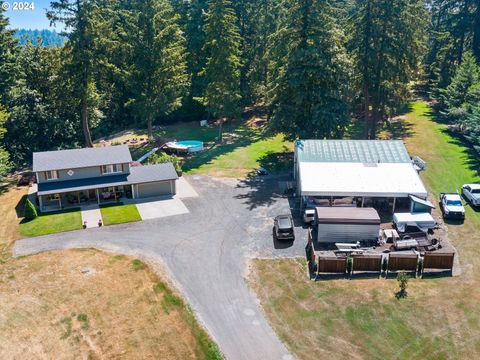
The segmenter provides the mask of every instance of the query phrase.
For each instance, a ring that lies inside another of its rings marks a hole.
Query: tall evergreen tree
[[[390,116],[407,100],[410,93],[408,86],[410,82],[419,75],[420,63],[425,52],[426,38],[426,22],[428,18],[423,0],[358,0],[355,13],[353,18],[354,26],[352,30],[351,47],[355,57],[357,67],[359,87],[363,101],[365,128],[365,136],[372,139],[376,138],[376,126],[378,122]]]
[[[20,70],[18,74],[19,78],[11,92],[9,101],[10,115],[5,125],[8,131],[5,137],[5,144],[14,162],[19,165],[30,164],[32,151],[45,151],[75,146],[81,138],[80,121],[80,114],[69,110],[79,105],[72,90],[74,85],[63,67],[62,60],[68,57],[63,49],[44,47],[41,43],[35,46],[28,42],[22,49],[19,55],[18,62]]]
[[[99,35],[95,33],[96,26],[95,22],[97,13],[102,4],[95,0],[57,0],[51,2],[51,10],[47,11],[47,16],[53,23],[60,22],[64,23],[66,27],[69,31],[62,34],[69,39],[65,46],[70,49],[71,61],[69,68],[71,76],[76,86],[76,91],[80,104],[81,120],[84,137],[85,147],[92,147],[93,145],[90,128],[91,126],[89,119],[91,99],[95,98],[96,86],[92,75],[96,65],[95,40]]]
[[[178,23],[179,17],[175,15],[172,7],[168,0],[140,0],[132,2],[135,22],[133,27],[136,35],[132,40],[132,65],[130,69],[131,83],[135,91],[131,104],[135,112],[143,123],[147,125],[149,138],[153,136],[152,123],[158,117],[167,115],[172,111],[180,106],[182,97],[185,93],[188,85],[188,75],[186,71],[186,58],[185,41]]]
[[[454,109],[463,106],[467,99],[471,87],[475,84],[480,82],[480,68],[476,63],[475,58],[471,52],[465,53],[465,55],[461,64],[459,65],[451,82],[442,93],[442,103],[446,109]]]
[[[237,117],[240,113],[240,102],[241,98],[240,89],[240,37],[238,28],[236,22],[236,15],[229,0],[209,0],[208,5],[208,12],[206,16],[206,23],[204,28],[205,36],[205,45],[204,50],[207,57],[206,67],[202,73],[205,76],[206,86],[203,96],[209,115],[220,118],[230,118]]]
[[[284,5],[288,11],[275,36],[275,44],[284,49],[277,54],[275,62],[271,67],[271,87],[272,127],[279,132],[283,132],[291,139],[302,137],[330,138],[340,136],[349,120],[347,94],[349,83],[349,62],[345,47],[343,34],[335,23],[334,10],[327,0],[286,0]]]
[[[178,0],[174,0],[173,4],[175,11],[181,15],[179,23],[184,33],[186,41],[186,48],[187,54],[186,58],[187,64],[187,70],[190,81],[189,90],[183,101],[183,107],[188,117],[197,115],[199,111],[203,111],[200,100],[203,95],[206,86],[205,79],[201,74],[206,65],[206,58],[204,49],[205,45],[205,35],[204,30],[206,14],[208,6],[207,0],[192,0],[188,1]]]
[[[16,58],[18,54],[18,50],[17,41],[14,37],[14,31],[8,29],[9,21],[4,15],[4,10],[0,5],[0,103],[6,103],[7,95],[14,82],[16,77],[17,69]],[[0,1],[1,6],[5,1]]]
[[[1,144],[3,143],[3,139],[5,135],[6,131],[4,125],[7,120],[8,116],[7,112],[1,107],[0,108],[0,179],[1,179],[6,175],[7,175],[11,167],[10,159],[9,154]]]

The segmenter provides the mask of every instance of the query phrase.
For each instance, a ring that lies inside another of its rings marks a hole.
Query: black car
[[[280,215],[275,217],[274,222],[274,232],[276,239],[281,240],[295,240],[294,229],[294,225],[292,217],[289,215]]]

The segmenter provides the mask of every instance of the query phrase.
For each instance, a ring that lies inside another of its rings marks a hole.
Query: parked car
[[[289,215],[280,215],[275,217],[274,222],[274,232],[276,239],[281,240],[295,240],[294,229],[294,225],[292,217]]]
[[[313,209],[307,209],[304,211],[303,220],[305,224],[311,224],[314,222],[315,218],[315,210]]]
[[[459,193],[440,193],[440,204],[441,208],[444,218],[449,218],[464,219],[465,215],[465,210]]]
[[[462,193],[465,198],[469,201],[471,205],[476,206],[480,206],[480,184],[466,184],[462,186]]]

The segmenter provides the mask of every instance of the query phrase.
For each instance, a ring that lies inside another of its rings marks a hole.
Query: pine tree
[[[11,168],[10,158],[8,153],[4,148],[4,147],[0,145],[0,179],[1,179],[6,175],[7,175]],[[4,109],[0,107],[0,142],[2,141],[6,131],[4,124],[7,121],[8,115]]]
[[[465,105],[469,91],[473,84],[480,82],[480,69],[476,62],[475,58],[471,52],[467,52],[464,56],[462,63],[459,65],[451,82],[442,93],[442,105],[450,112]]]
[[[275,61],[270,68],[270,86],[272,114],[272,128],[279,132],[284,132],[290,140],[300,137],[327,138],[340,136],[349,119],[347,92],[349,84],[349,61],[344,45],[344,36],[335,23],[334,10],[326,0],[286,0],[285,5],[289,10],[274,37],[275,44],[282,50],[276,52]]]
[[[208,5],[208,12],[206,16],[206,23],[204,28],[205,36],[205,45],[204,50],[207,57],[206,67],[202,73],[205,76],[206,86],[203,96],[208,113],[214,117],[219,118],[233,118],[238,116],[240,112],[240,102],[241,98],[240,89],[240,37],[238,28],[236,24],[236,17],[229,0],[209,0]]]
[[[186,58],[185,41],[178,23],[179,17],[175,15],[172,7],[168,0],[139,0],[131,3],[135,21],[133,28],[136,35],[132,40],[132,65],[129,71],[134,94],[131,104],[135,112],[143,123],[147,124],[149,138],[153,137],[152,123],[158,116],[166,116],[181,105],[181,100],[188,86],[188,77],[186,69]]]
[[[350,46],[355,58],[360,90],[363,103],[363,109],[365,125],[365,138],[376,138],[376,129],[377,123],[389,117],[401,106],[407,101],[410,94],[408,84],[418,76],[420,68],[420,61],[425,53],[426,39],[426,22],[428,18],[423,0],[358,0],[353,19],[352,36]]]
[[[99,35],[95,33],[96,23],[96,13],[101,5],[96,0],[58,0],[51,2],[51,10],[47,11],[47,16],[53,23],[58,22],[63,22],[69,31],[63,34],[69,39],[65,46],[70,50],[68,54],[71,56],[69,67],[71,76],[76,86],[76,91],[80,104],[81,120],[84,137],[85,147],[93,147],[90,128],[89,114],[91,113],[89,100],[96,97],[90,92],[95,90],[95,86],[93,76],[93,72],[96,65],[95,40]]]
[[[193,0],[189,2],[186,17],[186,21],[184,26],[187,46],[187,56],[188,72],[190,76],[191,82],[188,101],[194,101],[194,99],[202,96],[205,88],[205,80],[200,74],[206,63],[205,53],[203,49],[205,45],[205,36],[204,32],[205,20],[205,15],[207,8],[207,0]]]
[[[74,86],[71,82],[70,77],[62,67],[62,60],[66,58],[64,49],[44,47],[41,43],[35,46],[28,42],[20,51],[17,61],[19,65],[18,80],[14,88],[10,93],[9,106],[10,111],[9,118],[5,125],[8,130],[5,137],[5,146],[10,153],[12,160],[18,165],[30,164],[31,154],[36,151],[44,151],[73,146],[81,138],[80,121],[80,114],[70,109],[78,107],[78,102],[72,90]]]
[[[8,29],[9,21],[3,14],[4,9],[0,6],[0,103],[6,103],[8,93],[15,81],[17,69],[16,58],[18,54],[18,50],[17,41],[14,37],[14,31]],[[0,1],[0,5],[4,2]]]

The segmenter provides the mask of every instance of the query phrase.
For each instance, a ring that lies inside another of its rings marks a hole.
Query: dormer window
[[[54,170],[50,170],[52,171],[46,171],[44,172],[44,176],[46,180],[54,180],[58,179],[58,171]]]
[[[109,165],[105,165],[101,166],[101,170],[102,174],[106,174],[119,173],[123,171],[122,169],[122,165],[120,164],[111,164]]]

